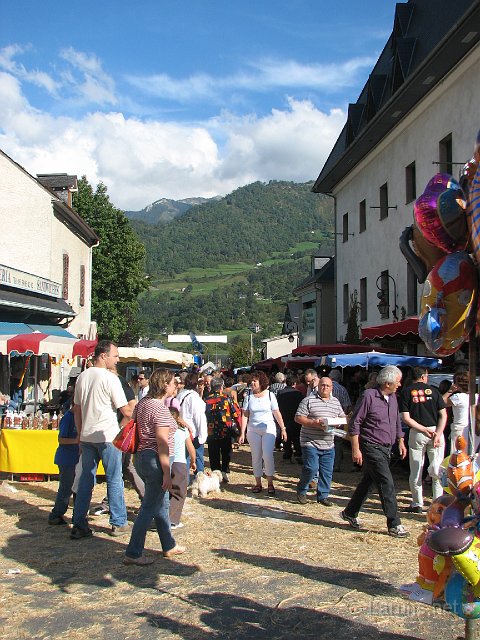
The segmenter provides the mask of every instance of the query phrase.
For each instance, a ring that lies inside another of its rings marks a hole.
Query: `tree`
[[[348,344],[360,344],[360,336],[358,320],[358,316],[360,305],[357,298],[356,290],[350,297],[350,308],[348,320],[347,329],[345,337],[345,342]]]
[[[250,339],[242,338],[237,338],[239,339],[234,339],[230,346],[229,351],[229,356],[232,367],[237,367],[246,366],[252,364]]]
[[[84,175],[78,182],[78,193],[74,195],[73,205],[78,214],[91,226],[100,238],[99,246],[93,249],[92,270],[92,316],[97,322],[100,337],[130,344],[140,336],[141,328],[138,317],[138,294],[148,288],[145,270],[145,249],[133,231],[124,213],[112,205],[107,194],[107,187],[101,182],[94,191]]]

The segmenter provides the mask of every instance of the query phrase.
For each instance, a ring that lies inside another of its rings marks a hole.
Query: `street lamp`
[[[388,318],[390,309],[389,280],[391,280],[393,284],[393,308],[392,315],[396,322],[398,319],[398,314],[396,282],[392,276],[386,273],[382,273],[376,280],[376,285],[378,290],[377,295],[380,303],[376,304],[382,318]]]
[[[288,340],[290,343],[294,343],[295,338],[293,334],[294,330],[295,330],[297,338],[297,346],[298,348],[299,330],[298,323],[295,323],[297,322],[291,320],[285,323],[285,328],[288,333]]]

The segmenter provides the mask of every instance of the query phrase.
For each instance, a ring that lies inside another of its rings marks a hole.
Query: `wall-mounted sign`
[[[61,298],[61,285],[41,277],[2,265],[0,265],[0,286],[7,286],[13,288],[19,289],[33,293],[50,297],[57,298]]]

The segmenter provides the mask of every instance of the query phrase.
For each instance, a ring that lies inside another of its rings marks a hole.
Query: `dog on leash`
[[[210,472],[198,472],[192,484],[192,497],[205,497],[211,493],[220,493],[220,484],[222,481],[222,473],[218,470]]]

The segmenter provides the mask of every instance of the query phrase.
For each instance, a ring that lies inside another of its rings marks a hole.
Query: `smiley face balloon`
[[[477,288],[477,274],[474,264],[466,252],[456,252],[447,255],[439,261],[429,274],[425,283],[421,300],[421,311],[419,319],[419,335],[429,350],[438,356],[446,356],[452,354],[458,350],[465,340],[471,327],[470,312],[472,306],[476,300]]]

